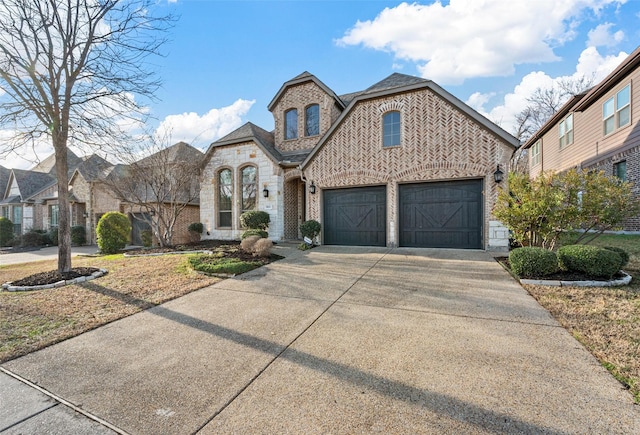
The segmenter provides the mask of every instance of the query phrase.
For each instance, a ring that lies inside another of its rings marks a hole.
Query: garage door
[[[329,190],[323,191],[324,219],[324,244],[331,244],[363,246],[386,246],[386,186],[381,186],[369,187]]]
[[[482,239],[483,229],[482,208],[483,201],[482,180],[466,180],[462,181],[439,182],[403,185],[399,186],[400,206],[399,210],[400,230],[400,246],[413,247],[431,247],[473,249],[481,249],[483,245]]]

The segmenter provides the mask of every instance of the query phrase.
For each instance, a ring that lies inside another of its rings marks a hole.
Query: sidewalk
[[[58,255],[58,246],[51,246],[31,251],[15,252],[5,253],[7,252],[0,253],[0,265],[6,265],[24,263],[44,260],[57,259]],[[84,254],[95,254],[98,250],[98,246],[75,246],[71,248],[72,256]]]

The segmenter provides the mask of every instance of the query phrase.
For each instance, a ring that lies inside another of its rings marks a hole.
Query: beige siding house
[[[249,123],[212,144],[206,154],[201,182],[201,218],[209,238],[238,238],[241,234],[239,214],[250,207],[268,212],[271,218],[270,237],[275,240],[299,239],[299,223],[312,218],[322,224],[321,243],[328,244],[377,246],[406,246],[506,250],[508,246],[508,231],[490,215],[497,196],[496,172],[505,172],[518,141],[430,80],[396,73],[362,91],[339,96],[314,76],[306,72],[283,84],[268,107],[275,118],[275,131],[269,132]]]
[[[535,177],[543,171],[562,171],[573,168],[580,168],[588,170],[602,170],[607,174],[632,182],[634,194],[640,196],[640,119],[637,110],[640,106],[640,46],[608,76],[604,80],[588,91],[572,98],[537,132],[523,146],[529,150],[529,165],[531,177]],[[624,230],[640,231],[640,216],[625,221]]]

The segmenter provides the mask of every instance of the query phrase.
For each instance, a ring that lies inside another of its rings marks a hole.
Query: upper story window
[[[291,109],[285,112],[285,121],[284,125],[285,131],[285,140],[294,139],[298,138],[298,114],[297,109]]]
[[[243,212],[257,209],[256,208],[256,198],[257,186],[256,167],[252,166],[246,166],[241,171],[242,193],[242,198],[241,211]]]
[[[612,132],[616,129],[624,126],[630,123],[630,85],[627,85],[608,100],[603,103],[603,128],[604,136]]]
[[[232,171],[229,169],[222,169],[218,174],[218,227],[232,227],[232,206],[233,184]]]
[[[541,160],[541,142],[539,139],[531,148],[531,166],[534,166],[540,164]]]
[[[627,181],[626,161],[621,161],[619,162],[614,164],[613,167],[613,175],[620,179],[622,181]]]
[[[396,111],[386,113],[383,117],[383,145],[384,147],[400,145],[400,112]]]
[[[319,135],[319,104],[314,104],[309,106],[305,110],[305,136],[310,136]]]
[[[562,148],[573,143],[573,114],[570,114],[563,120],[559,124],[559,142],[560,148]]]

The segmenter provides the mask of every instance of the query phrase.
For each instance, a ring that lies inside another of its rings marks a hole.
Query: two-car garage
[[[398,226],[399,246],[418,247],[472,249],[483,249],[483,183],[481,179],[474,179],[398,185]],[[324,243],[335,245],[385,246],[387,221],[386,216],[386,185],[354,188],[323,190]]]

